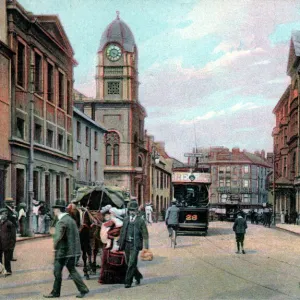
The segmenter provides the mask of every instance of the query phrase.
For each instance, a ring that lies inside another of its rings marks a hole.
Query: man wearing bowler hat
[[[121,230],[119,242],[119,246],[121,251],[125,251],[126,262],[128,266],[125,279],[125,288],[131,288],[132,283],[134,277],[138,286],[140,283],[140,281],[143,277],[139,271],[137,267],[139,251],[143,249],[143,244],[145,249],[149,249],[149,240],[147,227],[142,217],[138,213],[138,204],[136,200],[131,200],[128,205],[129,216],[125,217],[123,221],[123,226]]]
[[[5,206],[7,209],[7,219],[12,223],[15,228],[15,234],[13,247],[11,250],[11,261],[17,261],[16,257],[15,259],[14,256],[14,252],[16,241],[16,237],[18,225],[18,215],[15,209],[14,208],[14,202],[13,198],[8,197],[10,198],[5,198]]]
[[[65,265],[69,272],[71,277],[80,293],[75,297],[79,298],[83,298],[89,291],[86,285],[85,285],[75,267],[78,257],[81,254],[80,241],[78,229],[76,224],[72,217],[66,212],[66,200],[56,200],[55,204],[53,208],[54,215],[57,217],[58,221],[55,228],[54,243],[55,258],[54,265],[54,273],[55,279],[52,291],[49,295],[44,295],[45,298],[56,298],[60,297],[61,288],[62,280],[62,271]]]

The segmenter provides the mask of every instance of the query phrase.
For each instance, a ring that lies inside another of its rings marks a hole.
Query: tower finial
[[[116,11],[118,21],[120,18],[120,12],[118,11]]]

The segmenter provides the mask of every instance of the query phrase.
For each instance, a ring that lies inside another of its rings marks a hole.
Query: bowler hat
[[[133,200],[134,201],[130,201],[128,205],[128,210],[130,211],[134,211],[138,210],[138,203],[137,202]]]
[[[9,197],[8,197],[6,198],[5,199],[5,203],[10,203],[14,202],[13,198]]]
[[[53,204],[52,208],[66,208],[67,204],[65,200],[58,199],[57,201],[56,199],[54,206]]]
[[[21,207],[25,208],[27,206],[26,203],[23,202],[19,204],[20,209]]]
[[[172,203],[177,203],[177,202],[176,198],[173,198],[172,201]]]
[[[0,210],[0,214],[2,214],[4,212],[8,212],[8,209],[6,208],[1,208]]]

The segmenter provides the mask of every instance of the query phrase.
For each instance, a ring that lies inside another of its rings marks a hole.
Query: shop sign
[[[172,173],[172,182],[192,182],[207,183],[211,183],[211,175],[208,173],[198,173],[180,172],[176,172]]]

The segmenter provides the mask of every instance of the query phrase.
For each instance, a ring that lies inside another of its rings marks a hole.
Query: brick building
[[[81,96],[76,102],[76,106],[83,107],[84,112],[99,124],[109,131],[105,136],[105,159],[104,176],[105,184],[117,186],[130,190],[131,194],[137,196],[139,201],[143,204],[146,186],[147,182],[146,177],[147,175],[145,166],[147,157],[147,153],[144,130],[144,120],[146,116],[146,111],[139,101],[138,84],[138,52],[134,37],[128,25],[118,17],[106,27],[102,35],[98,52],[98,63],[96,69],[96,98],[91,100]]]
[[[299,133],[299,115],[299,76],[300,64],[299,60],[300,56],[300,31],[294,31],[291,36],[287,70],[287,75],[290,76],[291,82],[277,103],[273,111],[276,117],[276,123],[272,133],[274,145],[274,154],[275,159],[274,163],[275,189],[275,201],[278,214],[282,210],[286,210],[290,213],[296,210],[298,213],[300,210],[300,183],[299,152],[300,148]]]
[[[11,191],[10,184],[10,167],[11,155],[9,141],[10,135],[11,103],[11,94],[14,83],[12,80],[12,62],[13,52],[8,45],[7,32],[7,24],[6,5],[6,1],[1,1],[0,4],[0,110],[1,114],[0,123],[1,140],[0,147],[0,208],[4,206],[4,200],[6,196],[10,196]]]
[[[56,15],[35,15],[26,11],[16,0],[9,0],[7,4],[7,33],[8,43],[16,54],[13,61],[13,81],[15,81],[15,87],[12,98],[11,123],[11,139],[10,137],[12,168],[11,172],[12,184],[12,195],[17,203],[30,200],[29,193],[33,186],[34,198],[44,200],[49,205],[59,197],[69,201],[73,185],[73,169],[72,102],[73,68],[76,63],[74,59],[74,53],[67,36],[59,19]],[[30,180],[31,168],[33,168],[33,181]]]
[[[268,199],[268,193],[266,183],[267,177],[272,167],[265,157],[265,151],[260,152],[250,153],[246,151],[242,151],[238,148],[233,148],[232,151],[224,147],[210,147],[212,148],[194,149],[193,153],[199,153],[198,163],[196,164],[196,157],[189,158],[189,165],[198,165],[196,169],[206,171],[210,169],[211,174],[210,199],[210,204],[211,208],[225,208],[231,205],[238,205],[244,209],[248,209],[262,207],[262,203],[267,203]]]

